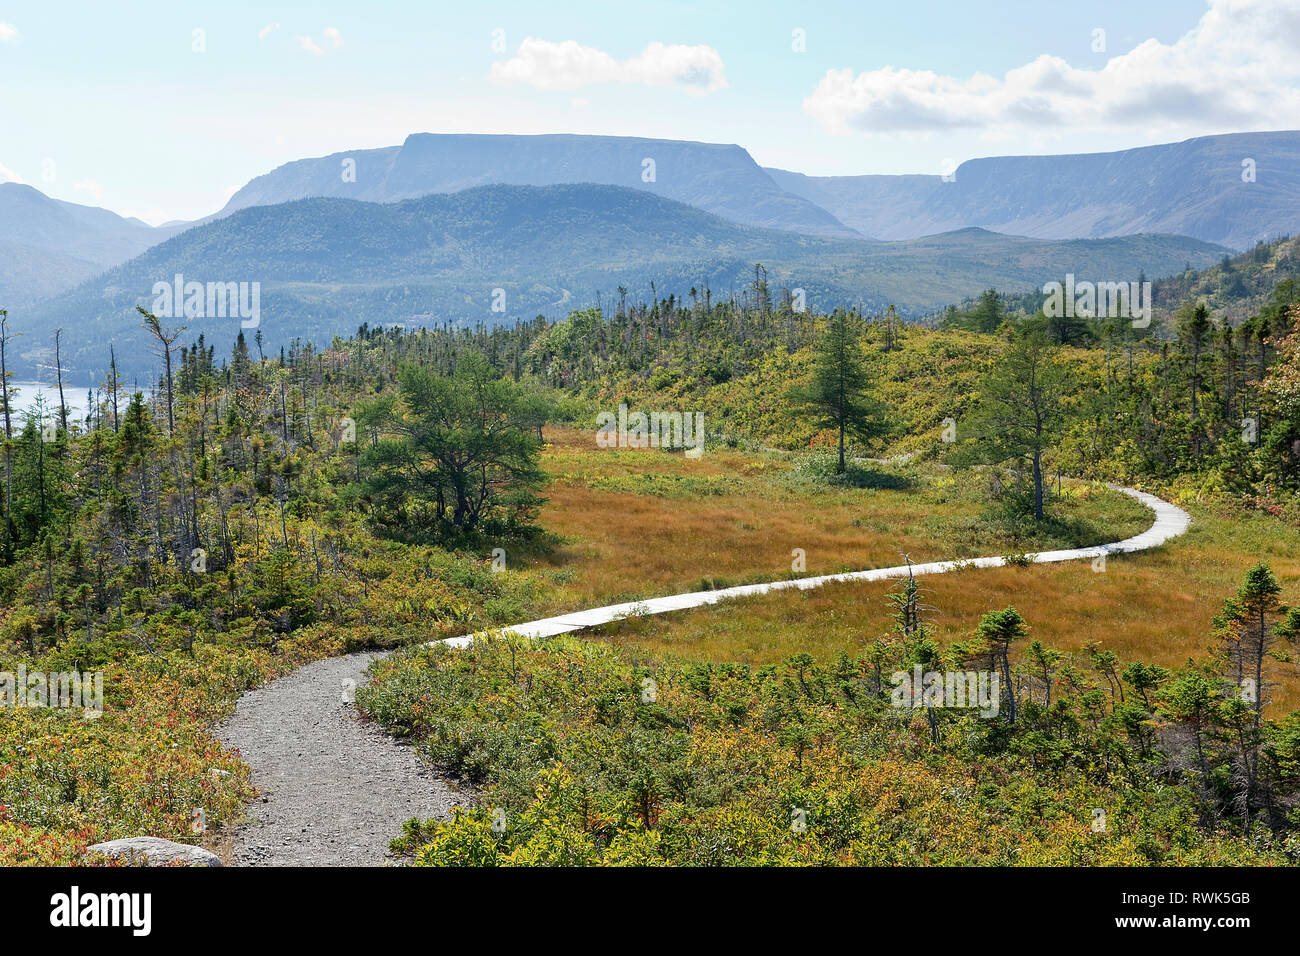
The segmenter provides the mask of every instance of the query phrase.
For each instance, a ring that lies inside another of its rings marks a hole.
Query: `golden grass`
[[[657,451],[596,449],[590,432],[550,431],[543,464],[553,479],[540,523],[567,542],[555,553],[525,561],[525,574],[543,576],[556,594],[545,607],[546,614],[697,589],[707,580],[718,586],[791,577],[792,548],[804,549],[808,575],[899,564],[904,551],[916,562],[1008,552],[975,525],[981,507],[974,477],[929,476],[907,491],[792,487],[784,480],[791,463],[777,456],[719,449],[695,461]],[[1094,640],[1120,656],[1174,667],[1209,652],[1211,620],[1254,562],[1269,559],[1291,603],[1300,600],[1300,531],[1268,515],[1189,506],[1194,522],[1187,534],[1157,550],[1109,559],[1104,573],[1093,572],[1090,562],[963,571],[921,579],[939,641],[969,638],[982,613],[1014,604],[1027,618],[1033,636],[1062,650],[1077,650]],[[639,652],[762,664],[802,650],[824,659],[856,648],[889,630],[887,594],[893,582],[873,582],[792,591],[612,625],[594,634]],[[1151,514],[1118,495],[1076,485],[1067,506],[1079,514],[1095,514],[1117,539],[1149,526]],[[1275,704],[1287,710],[1300,706],[1300,676],[1294,663],[1277,663]]]
[[[1268,558],[1291,602],[1300,599],[1300,533],[1267,516],[1229,518],[1192,506],[1194,522],[1188,534],[1156,550],[1108,559],[1105,572],[1093,572],[1090,562],[967,570],[920,579],[937,639],[943,643],[969,638],[982,613],[1014,604],[1029,622],[1032,635],[1048,646],[1075,652],[1094,640],[1126,661],[1139,660],[1172,667],[1209,654],[1211,620],[1254,562]],[[896,585],[892,581],[832,585],[806,592],[778,593],[685,612],[627,621],[600,630],[599,637],[641,652],[707,659],[768,663],[802,650],[824,660],[846,650],[854,654],[865,642],[888,632],[890,625],[886,592]],[[1300,671],[1295,663],[1275,662],[1272,677],[1279,685],[1272,694],[1275,709],[1285,712],[1300,707]]]
[[[558,592],[551,604],[557,612],[696,589],[793,577],[794,548],[803,550],[806,575],[899,565],[905,552],[915,563],[1025,549],[1013,540],[999,540],[980,527],[978,489],[957,486],[974,478],[928,477],[908,491],[789,486],[790,459],[721,449],[696,461],[654,450],[597,450],[590,432],[551,431],[543,465],[552,477],[540,523],[566,542],[555,553],[525,560],[525,565],[548,576]],[[1122,496],[1081,485],[1068,507],[1079,513],[1104,514],[1114,519],[1100,532],[1104,538],[1113,525],[1127,535],[1147,527],[1150,513]]]

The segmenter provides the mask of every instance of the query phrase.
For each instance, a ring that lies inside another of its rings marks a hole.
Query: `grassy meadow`
[[[1095,483],[1065,481],[1052,521],[1036,529],[989,512],[981,474],[948,471],[936,465],[862,465],[854,473],[864,487],[840,487],[823,480],[820,457],[720,448],[694,460],[654,449],[599,449],[590,433],[573,429],[550,430],[542,462],[551,478],[539,523],[556,543],[553,549],[527,554],[507,566],[547,583],[552,594],[540,600],[555,613],[685,591],[902,564],[907,554],[914,563],[1104,543],[1142,532],[1152,523],[1149,511],[1127,497]],[[804,572],[793,570],[795,548],[804,552]]]
[[[652,449],[599,449],[590,432],[558,427],[549,431],[542,462],[552,479],[539,523],[560,542],[551,553],[527,555],[509,567],[536,585],[539,613],[549,614],[694,590],[794,577],[792,550],[802,548],[807,576],[897,565],[908,555],[914,563],[1085,546],[1119,540],[1144,531],[1153,521],[1150,510],[1098,483],[1066,480],[1049,506],[1054,518],[1045,529],[1026,528],[990,509],[982,473],[950,471],[933,464],[874,464],[864,468],[861,487],[835,487],[810,474],[808,457],[713,447],[699,460]],[[1182,502],[1194,519],[1187,534],[1156,550],[1110,557],[1101,573],[1086,561],[959,571],[922,579],[928,618],[941,644],[968,638],[984,612],[1013,605],[1025,615],[1034,637],[1059,650],[1076,651],[1093,642],[1121,657],[1172,667],[1209,654],[1211,621],[1251,564],[1268,559],[1293,603],[1300,591],[1300,529],[1270,514],[1229,505]],[[843,650],[852,654],[890,629],[888,593],[895,582],[860,582],[739,599],[689,611],[627,620],[586,633],[635,653],[762,666],[802,651],[827,661]],[[1283,712],[1300,706],[1300,676],[1293,661],[1275,661],[1274,707]]]

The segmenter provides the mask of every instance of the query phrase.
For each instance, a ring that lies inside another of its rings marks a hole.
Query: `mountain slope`
[[[1235,324],[1257,314],[1274,296],[1279,286],[1290,281],[1293,288],[1300,280],[1300,238],[1283,238],[1272,242],[1259,244],[1249,251],[1201,270],[1184,271],[1154,282],[1154,296],[1157,308],[1171,313],[1181,304],[1189,300],[1204,301],[1216,318]]]
[[[1188,268],[1151,280],[1155,325],[1171,329],[1177,321],[1178,310],[1189,302],[1203,302],[1217,322],[1235,326],[1262,313],[1276,315],[1279,309],[1285,310],[1300,300],[1300,237],[1283,237],[1267,243],[1261,242],[1248,251],[1232,256],[1225,255],[1216,263],[1197,269]],[[1033,315],[1043,308],[1048,298],[1039,287],[1025,290],[999,289],[1001,303],[1005,312],[1016,316]],[[980,297],[972,297],[923,319],[923,325],[944,321],[962,328],[981,307]]]
[[[410,135],[400,147],[354,151],[292,162],[251,181],[233,196],[219,216],[254,205],[271,205],[305,198],[329,197],[388,202],[494,184],[541,186],[584,183],[626,186],[683,202],[741,224],[835,237],[857,238],[856,234],[815,203],[782,190],[740,146],[629,137],[575,135],[424,134]],[[350,159],[355,162],[355,178],[350,182],[343,165]],[[653,172],[644,161],[653,160]]]
[[[105,209],[56,200],[26,184],[0,182],[0,307],[22,306],[70,287],[101,270],[125,261],[188,227],[186,222],[156,228],[136,219],[123,218]]]
[[[634,300],[650,297],[652,281],[659,296],[709,288],[714,299],[743,294],[759,261],[768,268],[771,288],[804,288],[809,309],[856,303],[874,311],[894,302],[905,315],[920,314],[988,287],[1025,288],[1070,271],[1101,277],[1164,274],[1217,260],[1224,249],[1181,237],[1145,236],[1093,241],[1048,242],[971,230],[909,242],[893,243],[824,239],[740,226],[691,207],[637,190],[606,186],[574,185],[546,187],[493,186],[385,205],[338,199],[314,199],[246,210],[186,232],[14,320],[24,331],[22,362],[41,360],[56,326],[65,326],[65,353],[79,381],[101,376],[108,341],[117,342],[119,359],[132,369],[153,367],[133,307],[153,303],[153,285],[182,274],[188,282],[261,282],[261,331],[272,348],[301,336],[320,345],[362,324],[495,323],[567,314],[572,309],[612,302],[621,284]],[[240,331],[238,318],[172,320],[223,348]]]
[[[940,176],[880,176],[810,177],[775,169],[766,170],[781,187],[820,205],[861,234],[882,239],[903,239],[972,226],[1013,234],[1047,238],[1095,238],[1148,232],[1185,235],[1242,250],[1260,240],[1300,232],[1300,130],[1222,135],[1109,153],[1050,156],[998,157],[970,160],[957,168],[953,182],[944,182]],[[1255,182],[1243,181],[1243,160],[1254,160]]]
[[[29,307],[38,300],[54,295],[101,272],[103,268],[95,263],[48,250],[0,239],[0,307],[13,311]]]

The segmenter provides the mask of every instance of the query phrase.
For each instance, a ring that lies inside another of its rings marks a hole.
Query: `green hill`
[[[671,294],[721,300],[742,294],[763,262],[772,288],[803,289],[806,308],[822,310],[846,303],[877,311],[894,302],[904,316],[916,316],[989,286],[1031,288],[1066,270],[1105,276],[1159,275],[1218,260],[1223,248],[1174,236],[1133,236],[1102,240],[1046,241],[972,230],[898,243],[827,239],[741,226],[677,202],[629,188],[592,185],[546,187],[491,186],[384,205],[339,199],[313,199],[246,210],[190,230],[12,320],[25,334],[17,369],[48,359],[55,327],[65,328],[65,360],[78,382],[102,377],[110,341],[128,372],[153,369],[134,306],[152,307],[154,285],[182,274],[187,281],[260,283],[260,329],[270,349],[304,338],[322,345],[361,324],[497,324],[544,315],[557,319],[576,308],[614,301],[621,285],[633,299]],[[223,350],[240,330],[236,318],[184,319],[191,337],[200,333]]]

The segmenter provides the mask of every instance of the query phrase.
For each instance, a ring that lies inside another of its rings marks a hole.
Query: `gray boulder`
[[[117,858],[122,858],[137,865],[154,866],[177,862],[187,865],[221,867],[222,863],[216,855],[203,848],[154,837],[143,836],[109,841],[90,846],[88,851],[101,853]]]

